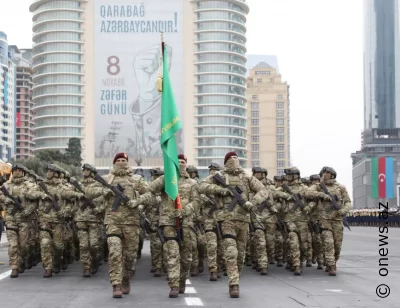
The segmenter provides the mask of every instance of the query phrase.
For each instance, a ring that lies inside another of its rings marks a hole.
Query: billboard
[[[160,145],[161,107],[161,94],[157,90],[156,85],[158,74],[162,73],[161,44],[161,32],[164,32],[164,40],[169,56],[169,69],[176,102],[181,116],[183,115],[184,82],[183,0],[171,0],[167,1],[157,0],[138,1],[126,0],[95,0],[94,64],[95,154],[96,158],[106,158],[119,152],[126,152],[130,157],[139,158],[161,158],[162,154]],[[177,136],[178,151],[183,153],[183,137],[181,131]]]

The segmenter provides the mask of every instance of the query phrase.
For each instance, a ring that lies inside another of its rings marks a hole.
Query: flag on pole
[[[162,49],[163,73],[161,83],[158,87],[162,92],[161,115],[161,135],[160,140],[163,153],[164,169],[164,179],[165,191],[169,198],[180,203],[178,188],[178,181],[180,177],[180,171],[178,159],[177,145],[175,135],[182,127],[182,122],[181,122],[174,96],[168,68],[168,55],[163,41],[162,44]]]
[[[375,157],[371,159],[371,197],[374,198],[390,199],[394,198],[394,163],[392,157]]]

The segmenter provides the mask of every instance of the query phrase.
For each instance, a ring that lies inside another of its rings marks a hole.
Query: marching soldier
[[[200,192],[207,195],[214,195],[219,207],[222,211],[221,216],[221,229],[224,240],[225,260],[227,272],[229,279],[229,293],[231,298],[239,298],[239,276],[244,264],[246,245],[248,238],[250,218],[249,212],[252,210],[253,206],[261,204],[268,195],[261,182],[254,177],[247,176],[239,163],[238,156],[235,152],[230,152],[226,154],[224,161],[224,170],[219,174],[207,177],[200,187]],[[253,198],[250,202],[250,193],[254,194]],[[234,204],[232,211],[228,205]]]
[[[9,278],[17,278],[19,274],[24,272],[26,267],[26,262],[29,255],[29,245],[30,218],[35,209],[37,202],[45,196],[34,189],[34,184],[24,178],[27,168],[21,164],[17,163],[12,166],[12,177],[10,181],[3,184],[1,188],[0,202],[4,205],[7,217],[7,232],[8,246],[9,262],[12,272]]]
[[[180,169],[180,178],[178,184],[178,188],[180,195],[182,210],[175,209],[175,204],[164,191],[164,176],[161,176],[150,183],[149,188],[150,192],[142,196],[131,205],[136,208],[139,204],[145,207],[150,206],[156,202],[157,195],[161,194],[162,202],[160,209],[159,223],[160,231],[163,243],[163,249],[167,258],[168,279],[170,289],[169,298],[177,298],[179,294],[185,293],[186,285],[186,280],[188,277],[192,261],[192,248],[193,234],[191,230],[193,227],[193,217],[194,211],[199,205],[199,194],[196,186],[197,182],[191,178],[187,172],[187,158],[183,154],[179,154],[178,158]],[[181,232],[176,230],[176,218],[183,217],[182,229],[183,239],[181,237]]]
[[[330,276],[336,276],[337,269],[336,264],[339,259],[343,240],[343,227],[342,218],[348,213],[351,208],[351,201],[348,194],[347,189],[336,181],[336,171],[330,167],[323,167],[321,171],[322,177],[321,183],[313,185],[306,194],[307,197],[314,200],[308,205],[319,213],[319,220],[322,231],[322,237],[326,264],[327,266],[326,271],[328,271]],[[334,207],[336,203],[337,208]]]

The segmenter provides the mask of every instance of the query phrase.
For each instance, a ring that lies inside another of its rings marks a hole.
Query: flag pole
[[[163,68],[163,64],[164,46],[164,37],[163,32],[160,33],[161,41],[161,45],[160,60],[159,71],[157,81],[157,90],[161,93],[163,89],[163,74],[162,76]]]

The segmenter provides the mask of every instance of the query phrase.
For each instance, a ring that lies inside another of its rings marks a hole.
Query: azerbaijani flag
[[[394,198],[394,163],[392,157],[375,157],[371,159],[371,198],[383,198],[390,199]]]

